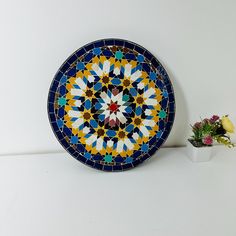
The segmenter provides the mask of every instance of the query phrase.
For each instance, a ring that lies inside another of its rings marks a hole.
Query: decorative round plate
[[[75,158],[85,164],[97,169],[107,171],[122,171],[136,166],[152,156],[163,143],[170,132],[174,120],[175,106],[173,89],[166,71],[157,59],[146,49],[132,42],[119,39],[105,39],[90,43],[79,49],[70,56],[59,69],[54,78],[51,85],[48,98],[48,111],[50,123],[57,138],[63,147]]]

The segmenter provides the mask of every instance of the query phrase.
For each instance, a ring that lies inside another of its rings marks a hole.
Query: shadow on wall
[[[170,134],[164,146],[167,147],[185,146],[186,145],[186,141],[189,133],[190,125],[189,127],[189,122],[188,105],[183,91],[181,87],[181,85],[177,79],[173,74],[169,68],[161,62],[164,67],[166,70],[172,83],[175,95],[176,110],[175,117],[174,125],[173,126]]]

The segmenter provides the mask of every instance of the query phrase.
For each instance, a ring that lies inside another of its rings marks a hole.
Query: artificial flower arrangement
[[[193,134],[189,140],[192,144],[193,146],[197,147],[212,146],[214,141],[229,147],[234,147],[234,145],[231,141],[230,137],[230,133],[234,133],[234,126],[230,119],[229,120],[228,115],[226,115],[221,118],[217,115],[213,115],[210,119],[206,118],[198,122],[191,126],[192,128]]]

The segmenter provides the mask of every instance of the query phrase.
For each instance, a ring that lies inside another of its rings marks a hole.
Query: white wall
[[[236,81],[236,12],[236,0],[153,0],[148,1],[138,0],[134,1],[124,0],[117,1],[111,0],[88,1],[70,0],[0,0],[0,27],[1,31],[0,44],[0,60],[1,70],[0,81],[1,85],[0,98],[0,153],[37,152],[53,151],[62,149],[51,131],[47,116],[46,102],[50,83],[58,68],[69,55],[78,48],[89,42],[100,38],[113,37],[128,39],[142,45],[148,49],[163,63],[173,82],[177,101],[177,115],[174,127],[166,145],[184,145],[189,124],[202,116],[214,114],[229,114],[236,124]]]

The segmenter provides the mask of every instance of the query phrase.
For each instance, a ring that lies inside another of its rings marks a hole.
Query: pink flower
[[[198,129],[201,128],[201,122],[197,122],[194,124],[194,128]]]
[[[203,144],[208,145],[212,145],[213,141],[212,137],[209,135],[208,135],[204,137],[203,138],[202,140]]]
[[[209,123],[211,121],[207,118],[206,118],[202,121],[205,123]]]
[[[216,122],[219,118],[219,116],[215,115],[213,115],[210,119],[211,124],[212,123]]]

